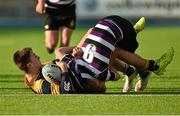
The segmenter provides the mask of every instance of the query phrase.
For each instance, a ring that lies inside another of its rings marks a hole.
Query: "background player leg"
[[[70,41],[70,40],[73,30],[69,28],[65,27],[62,28],[61,37],[61,42],[60,47],[68,46]]]
[[[57,45],[58,41],[58,31],[57,30],[51,31],[53,30],[46,30],[45,33],[45,45],[48,51],[48,53],[53,53],[53,52]]]

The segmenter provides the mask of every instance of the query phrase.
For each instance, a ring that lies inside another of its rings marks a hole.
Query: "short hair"
[[[28,73],[28,69],[27,65],[30,61],[30,55],[32,51],[32,48],[23,48],[21,49],[20,49],[14,53],[13,60],[15,64],[16,64],[19,69],[27,73]]]

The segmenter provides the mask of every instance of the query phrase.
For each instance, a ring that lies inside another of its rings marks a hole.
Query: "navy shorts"
[[[45,20],[44,27],[45,30],[59,30],[60,27],[67,27],[71,29],[75,29],[76,23],[76,15],[75,10],[76,6],[74,5],[70,7],[65,6],[67,7],[62,7],[57,10],[55,9],[50,9],[46,8]]]

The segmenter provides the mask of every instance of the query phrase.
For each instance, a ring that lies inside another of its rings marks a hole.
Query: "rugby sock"
[[[151,72],[147,70],[142,70],[144,71],[140,71],[138,72],[140,77],[143,79],[144,79],[150,74],[148,73],[152,73]]]
[[[133,67],[127,64],[126,66],[126,70],[125,73],[127,76],[131,76],[134,72],[135,71]]]
[[[154,60],[149,60],[149,68],[148,66],[147,70],[154,71],[159,69],[159,66],[157,64]]]

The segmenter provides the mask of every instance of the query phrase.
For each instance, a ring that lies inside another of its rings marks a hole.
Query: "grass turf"
[[[98,115],[103,114],[114,114],[141,115],[139,114],[147,115],[151,114],[160,115],[169,115],[180,114],[180,76],[179,67],[180,63],[178,59],[180,59],[180,46],[179,48],[180,39],[179,41],[180,34],[179,32],[180,28],[166,27],[161,28],[156,27],[154,28],[146,28],[143,32],[138,35],[139,47],[137,53],[146,58],[151,59],[156,59],[171,46],[173,46],[175,50],[175,55],[172,63],[168,66],[167,71],[164,76],[158,76],[152,75],[149,82],[147,89],[141,94],[135,94],[132,89],[131,94],[123,94],[122,89],[124,81],[121,79],[116,82],[107,82],[107,94],[70,95],[61,95],[57,96],[47,95],[36,95],[29,89],[24,86],[22,73],[19,71],[13,63],[12,58],[13,53],[18,49],[24,47],[32,47],[35,52],[41,57],[42,62],[54,58],[54,55],[49,55],[46,50],[44,46],[44,37],[42,29],[10,28],[1,28],[0,31],[0,99],[0,115],[9,114],[53,114],[67,114],[88,115],[94,114]],[[71,45],[75,45],[79,42],[79,38],[83,36],[87,29],[76,29],[71,40]]]

